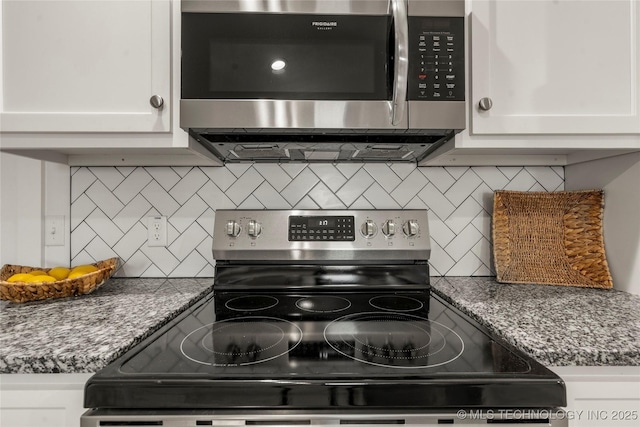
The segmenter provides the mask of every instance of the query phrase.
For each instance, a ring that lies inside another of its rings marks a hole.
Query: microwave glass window
[[[390,99],[391,71],[388,67],[393,48],[390,44],[390,18],[386,16],[327,16],[284,14],[225,14],[183,13],[182,70],[182,99],[298,99],[383,100]]]
[[[312,94],[322,93],[340,95],[346,93],[362,94],[364,96],[373,96],[376,90],[374,75],[368,70],[375,58],[375,48],[372,44],[363,42],[354,42],[337,45],[320,45],[310,46],[292,41],[284,41],[276,45],[259,40],[248,42],[210,42],[209,91],[218,94],[227,94],[232,97],[277,97],[282,94],[289,98],[300,92]]]

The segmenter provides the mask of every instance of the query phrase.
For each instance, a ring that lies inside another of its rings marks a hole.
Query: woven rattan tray
[[[6,300],[18,303],[57,298],[76,296],[90,293],[99,287],[117,270],[119,258],[111,258],[93,264],[98,270],[76,278],[60,280],[54,282],[36,283],[14,282],[5,281],[14,274],[21,273],[28,273],[35,270],[40,270],[47,272],[51,269],[16,265],[4,265],[0,271],[0,299]]]
[[[597,288],[612,288],[612,281],[605,255],[602,224],[604,204],[604,196],[602,190],[586,190],[588,191],[538,192],[497,191],[494,194],[493,229],[493,250],[498,283],[524,283],[575,286]]]

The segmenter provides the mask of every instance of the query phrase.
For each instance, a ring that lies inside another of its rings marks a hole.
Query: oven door
[[[402,0],[341,0],[308,1],[294,0],[264,1],[182,1],[182,69],[181,128],[188,128],[407,129],[408,22],[406,1]]]

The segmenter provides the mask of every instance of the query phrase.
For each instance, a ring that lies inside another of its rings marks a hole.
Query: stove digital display
[[[355,221],[353,216],[289,216],[289,241],[355,241],[355,229],[354,225]]]

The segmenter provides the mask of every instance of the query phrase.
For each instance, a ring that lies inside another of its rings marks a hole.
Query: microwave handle
[[[407,93],[408,67],[408,16],[406,0],[390,0],[394,23],[395,35],[395,43],[393,92],[391,104],[391,122],[393,126],[398,125],[405,114]]]

